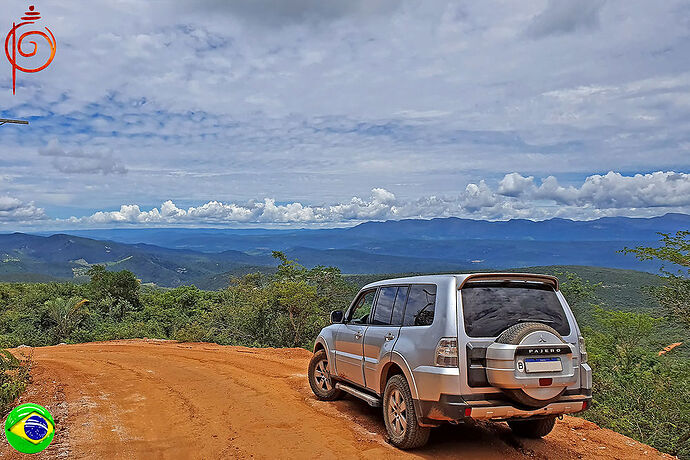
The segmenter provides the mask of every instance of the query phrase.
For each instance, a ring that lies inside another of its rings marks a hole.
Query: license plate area
[[[527,373],[554,372],[561,372],[563,369],[561,359],[556,357],[546,357],[542,358],[525,358],[525,369]]]

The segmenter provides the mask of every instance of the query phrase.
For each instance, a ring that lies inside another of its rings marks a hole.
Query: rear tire
[[[556,417],[548,417],[544,418],[531,420],[522,420],[508,421],[509,426],[515,435],[517,436],[536,439],[545,436],[551,432],[555,425]]]
[[[430,427],[420,427],[408,383],[403,375],[398,374],[391,377],[386,384],[383,400],[383,409],[384,421],[391,445],[401,449],[412,449],[424,446],[428,441],[430,433]]]
[[[331,377],[327,354],[325,350],[321,349],[315,353],[310,361],[308,369],[308,379],[312,390],[318,399],[326,401],[330,401],[338,399],[342,396],[341,390],[335,388],[335,383]]]

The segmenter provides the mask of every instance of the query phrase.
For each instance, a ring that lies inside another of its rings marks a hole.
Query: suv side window
[[[398,288],[396,287],[383,287],[379,290],[379,294],[376,302],[376,306],[374,310],[373,318],[370,324],[377,325],[390,325],[393,308]]]
[[[396,297],[393,311],[391,321],[391,325],[398,326],[402,325],[403,321],[404,311],[408,295],[409,286],[400,286]]]
[[[420,326],[431,325],[433,321],[435,311],[436,291],[436,285],[412,285],[409,291],[407,303],[404,316],[403,326]]]
[[[376,293],[376,288],[368,291],[363,292],[358,299],[355,304],[351,309],[346,322],[357,323],[367,323],[372,309],[373,303]]]

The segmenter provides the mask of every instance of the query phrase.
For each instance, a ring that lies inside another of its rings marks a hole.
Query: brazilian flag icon
[[[27,403],[19,406],[12,410],[6,420],[5,425],[5,433],[8,441],[13,448],[22,453],[36,453],[45,449],[52,441],[55,431],[55,424],[51,414],[43,407],[39,405],[31,403]]]

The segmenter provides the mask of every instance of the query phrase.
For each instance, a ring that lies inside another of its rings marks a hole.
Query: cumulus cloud
[[[498,193],[505,196],[517,197],[535,189],[534,182],[534,176],[524,177],[518,173],[509,173],[499,182]]]
[[[534,17],[526,30],[526,35],[538,38],[550,35],[563,34],[574,32],[580,30],[593,29],[599,25],[599,13],[606,0],[580,0],[576,1],[564,0],[549,0],[547,6],[541,13]]]
[[[266,198],[262,201],[251,201],[244,204],[210,201],[200,206],[181,209],[170,200],[163,203],[160,209],[154,208],[148,211],[142,211],[138,205],[122,205],[118,211],[99,211],[90,216],[78,218],[74,216],[67,221],[71,223],[93,224],[115,224],[119,223],[142,224],[173,223],[294,223],[334,223],[352,221],[384,219],[394,215],[397,201],[394,194],[384,189],[377,188],[372,190],[369,199],[354,197],[350,202],[324,206],[310,206],[297,202],[278,205],[273,198]]]
[[[44,209],[35,206],[34,202],[25,202],[17,198],[5,195],[5,196],[0,195],[0,223],[14,223],[33,222],[39,220],[44,220],[48,218],[45,213]]]
[[[77,149],[70,151],[63,149],[57,140],[52,139],[45,148],[39,149],[39,155],[53,158],[51,163],[58,171],[69,174],[100,174],[104,175],[113,174],[126,174],[128,171],[122,161],[113,157],[112,152],[102,153],[86,153],[81,149]]]
[[[600,209],[613,209],[659,207],[677,207],[690,206],[690,174],[660,171],[647,174],[637,174],[633,176],[627,176],[611,171],[604,175],[590,175],[579,188],[571,186],[565,187],[560,185],[555,177],[549,176],[537,187],[532,176],[526,177],[513,173],[506,175],[499,185],[498,193],[505,196],[528,199],[538,199],[551,200],[560,204],[576,206],[593,206]]]
[[[690,212],[690,173],[660,172],[627,176],[615,172],[587,177],[580,186],[562,186],[554,176],[545,177],[537,187],[533,176],[525,177],[518,173],[506,174],[494,190],[484,180],[468,184],[461,194],[446,197],[432,196],[411,200],[398,199],[392,192],[382,188],[374,188],[368,198],[354,197],[349,202],[326,205],[309,205],[298,202],[279,204],[271,198],[242,204],[211,201],[196,207],[180,208],[171,200],[165,201],[159,209],[143,210],[137,205],[123,205],[118,211],[100,211],[89,216],[70,218],[67,223],[85,225],[136,224],[220,224],[243,223],[276,224],[294,223],[305,224],[334,224],[372,220],[445,217],[453,216],[499,220],[513,218],[543,219],[553,217],[567,217],[583,219],[614,215],[650,216],[649,209],[657,208],[657,214],[674,211]]]

